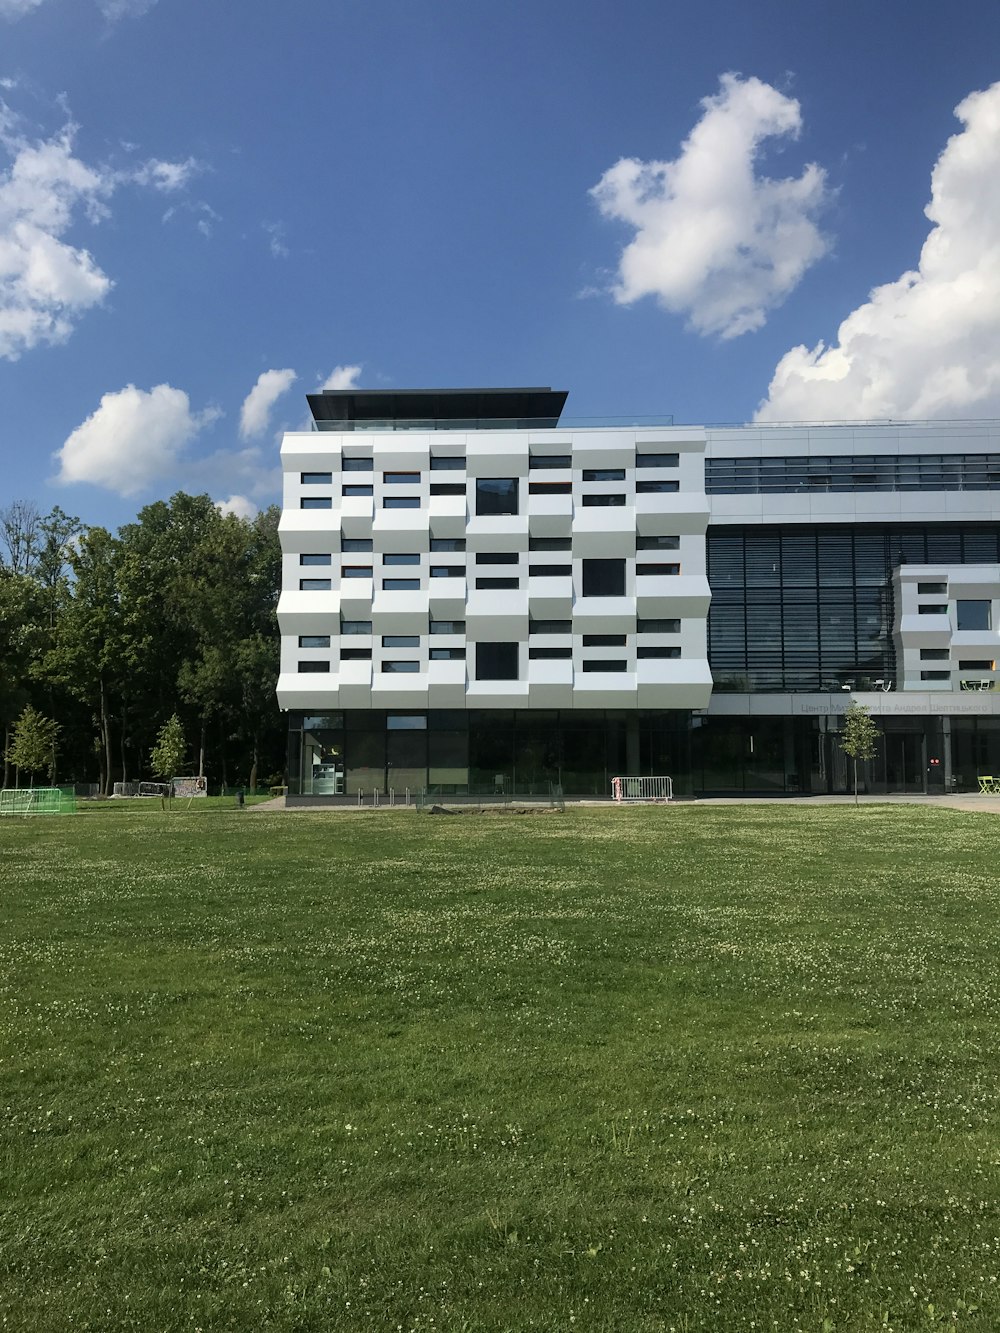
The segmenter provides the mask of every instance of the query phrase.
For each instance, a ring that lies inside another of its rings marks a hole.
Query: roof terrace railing
[[[675,424],[673,415],[652,416],[551,418],[378,419],[362,420],[312,420],[312,430],[323,432],[358,432],[367,431],[390,432],[472,431],[545,429],[573,429],[618,428],[641,429],[671,427]]]

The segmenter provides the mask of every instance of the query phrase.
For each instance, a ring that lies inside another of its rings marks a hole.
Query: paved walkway
[[[988,796],[975,793],[934,796],[901,793],[882,795],[859,795],[859,805],[886,804],[907,804],[956,809],[961,811],[1000,814],[1000,796]],[[847,805],[855,803],[853,795],[779,796],[752,796],[710,797],[679,801],[678,804],[720,805],[755,804],[805,805],[810,806],[832,804]],[[287,808],[284,796],[247,807],[251,813],[280,811]],[[353,805],[294,807],[315,811],[349,811],[359,808]],[[610,799],[602,800],[567,798],[567,805],[612,805]],[[387,804],[379,808],[391,809]],[[442,797],[442,803],[447,805],[447,800]]]

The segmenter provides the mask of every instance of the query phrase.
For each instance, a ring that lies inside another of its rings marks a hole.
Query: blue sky
[[[329,380],[372,387],[546,383],[569,390],[573,417],[671,413],[680,421],[1000,416],[1000,5],[974,0],[951,9],[929,0],[662,3],[546,0],[519,7],[465,0],[0,0],[0,389],[3,466],[0,506],[21,498],[114,526],[174,489],[205,490],[245,512],[274,498],[279,431],[306,420],[304,394]]]

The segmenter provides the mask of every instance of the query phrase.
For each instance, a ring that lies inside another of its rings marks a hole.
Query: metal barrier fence
[[[644,802],[665,802],[673,799],[673,789],[672,778],[668,776],[619,776],[612,779],[612,793],[615,803]]]

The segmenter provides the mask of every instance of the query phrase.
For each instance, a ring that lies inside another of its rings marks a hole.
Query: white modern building
[[[883,752],[867,776],[873,788],[922,790],[975,785],[983,772],[1000,771],[1000,695],[992,693],[1000,619],[1000,528],[993,493],[1000,488],[1000,426],[993,424],[705,428],[653,422],[573,424],[562,416],[565,392],[534,389],[327,391],[309,396],[314,429],[284,436],[280,702],[290,721],[289,779],[292,796],[328,799],[361,790],[546,791],[606,794],[614,774],[670,773],[681,790],[839,791],[848,778],[835,733],[852,696],[870,705],[885,732]]]

